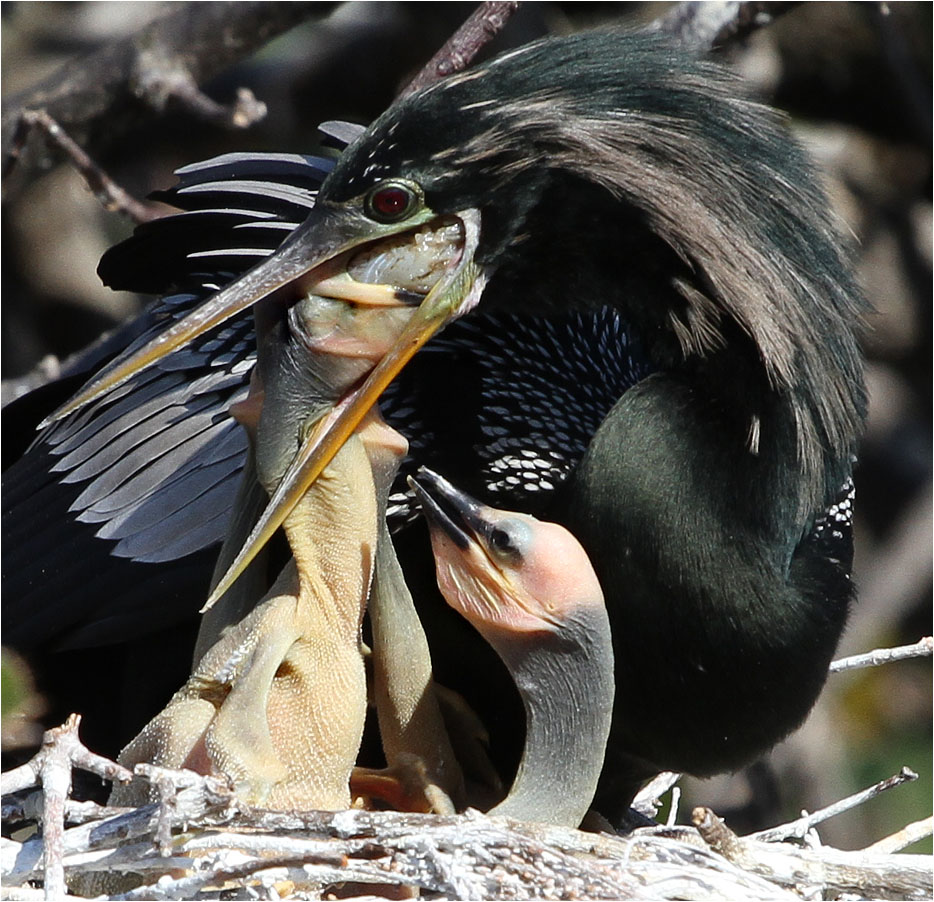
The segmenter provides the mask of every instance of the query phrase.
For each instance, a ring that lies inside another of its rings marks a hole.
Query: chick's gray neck
[[[614,692],[613,657],[607,612],[602,606],[575,611],[555,634],[536,634],[496,645],[496,649],[512,674],[526,710],[526,743],[515,781],[506,799],[488,813],[492,815],[577,828],[591,805],[603,762],[612,713]]]

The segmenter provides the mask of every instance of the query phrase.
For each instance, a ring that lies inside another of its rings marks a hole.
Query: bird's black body
[[[408,178],[422,187],[426,205],[438,215],[476,207],[482,216],[476,261],[489,277],[477,311],[449,329],[405,370],[385,400],[385,414],[412,442],[412,455],[492,504],[527,509],[568,526],[586,548],[603,587],[613,628],[617,675],[616,711],[599,805],[614,815],[641,779],[660,768],[708,774],[737,767],[774,744],[802,721],[820,689],[850,604],[849,479],[865,406],[857,338],[862,305],[807,161],[770,112],[743,99],[738,84],[715,67],[685,57],[654,38],[606,34],[554,40],[519,50],[398,102],[343,153],[321,188],[318,205],[338,209],[386,178]],[[243,210],[245,195],[265,197],[262,215],[210,213],[154,223],[105,260],[103,272],[116,286],[196,292],[235,275],[296,225],[304,202],[293,191],[246,188],[231,186],[227,206]],[[243,391],[248,374],[245,351],[203,371],[205,358],[219,359],[215,334],[129,384],[163,384],[165,396],[183,395],[172,429],[203,405],[216,436],[208,446],[244,441],[220,412],[222,399]],[[250,179],[294,186],[324,163],[294,160],[286,165],[254,163]],[[204,478],[190,508],[208,489],[231,504],[235,467],[213,460],[218,479]],[[183,557],[156,539],[159,530],[179,537],[169,517],[136,543],[152,561]],[[182,175],[191,184],[230,179],[240,163],[223,160]],[[191,260],[176,251],[195,235],[209,247],[254,249]],[[87,637],[101,618],[84,607],[72,611],[72,630]],[[71,418],[88,428],[120,403],[105,400]],[[114,539],[146,516],[133,507],[109,532]],[[249,334],[248,317],[220,329],[233,342]],[[152,438],[138,420],[127,425],[142,450]],[[41,632],[33,618],[13,618],[30,640]],[[202,527],[192,552],[219,539]],[[182,365],[202,375],[202,399]],[[45,440],[77,433],[68,420]],[[213,202],[224,194],[216,183],[204,191]],[[150,498],[167,486],[150,478]]]

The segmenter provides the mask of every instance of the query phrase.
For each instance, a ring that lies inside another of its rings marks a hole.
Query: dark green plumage
[[[478,206],[483,220],[477,258],[491,274],[479,306],[536,312],[612,305],[642,343],[654,373],[622,396],[592,442],[583,462],[542,513],[569,526],[585,545],[604,586],[615,636],[618,687],[616,718],[605,777],[604,810],[629,800],[636,780],[660,768],[707,774],[732,769],[763,752],[802,721],[818,692],[844,623],[850,596],[848,561],[831,558],[809,532],[847,484],[865,407],[857,339],[863,306],[810,164],[773,113],[743,98],[737,81],[714,66],[686,58],[652,38],[608,34],[571,37],[524,48],[394,105],[342,158],[322,187],[321,201],[348,203],[384,178],[405,177],[423,186],[427,205],[440,214]]]

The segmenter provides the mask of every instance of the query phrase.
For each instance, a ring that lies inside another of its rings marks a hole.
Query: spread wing
[[[192,612],[191,598],[204,594],[212,565],[209,549],[223,539],[246,450],[245,436],[225,412],[231,403],[245,395],[255,355],[252,318],[248,311],[204,336],[92,405],[39,434],[25,454],[4,472],[3,513],[6,641],[24,648],[47,640],[52,630],[69,635],[69,642],[110,641]],[[326,158],[284,154],[229,154],[178,170],[179,183],[156,197],[183,211],[138,227],[133,236],[104,255],[98,271],[110,287],[163,294],[141,317],[67,364],[62,380],[9,405],[3,416],[35,423],[69,395],[102,364],[143,344],[170,321],[276,249],[312,208],[318,187],[333,164]],[[154,566],[180,560],[172,569]],[[141,582],[156,592],[139,591]]]

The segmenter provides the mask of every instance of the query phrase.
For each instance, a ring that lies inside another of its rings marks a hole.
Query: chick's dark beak
[[[455,487],[441,476],[422,466],[415,477],[409,477],[408,483],[414,491],[431,530],[441,530],[459,549],[464,550],[490,527],[484,513],[489,509]]]

